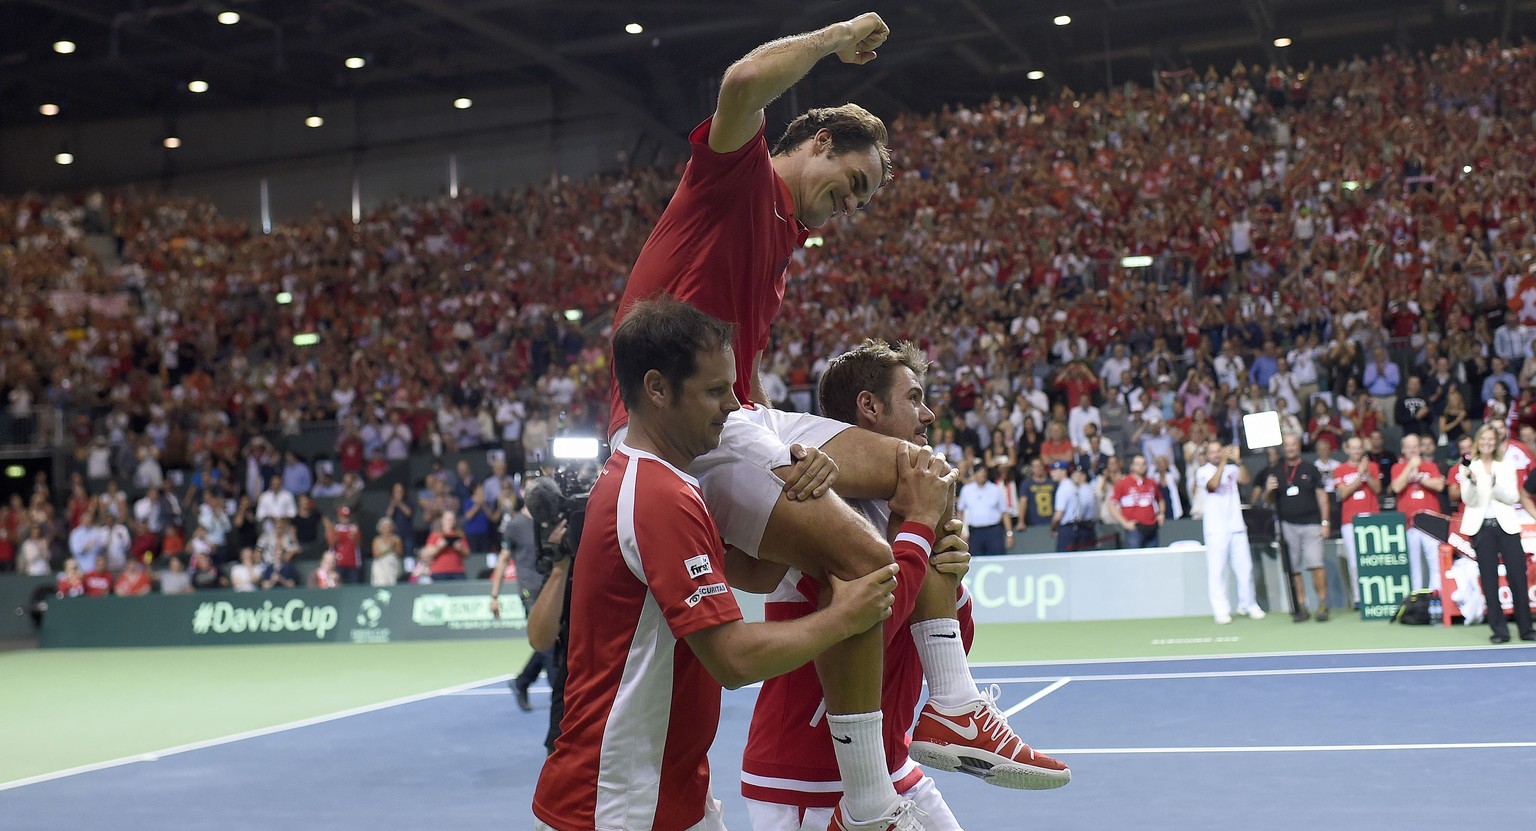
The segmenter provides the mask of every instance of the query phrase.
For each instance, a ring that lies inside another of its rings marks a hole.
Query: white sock
[[[883,716],[879,710],[871,713],[828,715],[827,719],[843,784],[846,809],[851,819],[858,821],[872,820],[890,812],[899,802],[888,769],[882,734]]]
[[[941,708],[950,709],[960,708],[978,700],[981,696],[969,667],[957,620],[950,618],[938,618],[912,624],[910,628],[920,659],[928,685],[930,701]]]

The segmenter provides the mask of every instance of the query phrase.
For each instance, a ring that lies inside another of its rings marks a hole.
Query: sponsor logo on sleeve
[[[686,603],[691,608],[696,606],[705,598],[710,596],[723,594],[728,591],[728,586],[724,583],[714,583],[701,586],[687,599]]]
[[[684,560],[684,564],[688,571],[690,578],[696,579],[713,572],[709,556],[706,554],[701,554]]]

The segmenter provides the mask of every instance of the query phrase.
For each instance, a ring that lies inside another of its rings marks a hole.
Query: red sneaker
[[[946,771],[964,772],[997,786],[1016,789],[1041,790],[1058,788],[1070,783],[1071,774],[1066,764],[1034,750],[1016,735],[995,703],[1000,688],[994,685],[972,704],[958,711],[943,710],[930,702],[923,707],[914,728],[908,755],[922,765]]]
[[[870,821],[854,823],[845,814],[844,803],[841,799],[833,812],[827,831],[925,831],[920,821],[921,812],[912,801],[903,801],[890,813]]]

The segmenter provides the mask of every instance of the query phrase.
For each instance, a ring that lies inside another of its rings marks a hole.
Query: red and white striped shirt
[[[765,681],[757,698],[742,764],[742,795],[753,800],[810,808],[834,807],[842,794],[842,783],[825,714],[823,691],[813,664],[809,663],[787,674]],[[908,738],[922,694],[923,670],[910,629],[910,617],[933,544],[933,531],[920,525],[904,524],[891,549],[900,570],[898,585],[912,589],[897,592],[897,605],[884,625],[886,642],[882,688],[883,731],[888,767],[896,790],[903,793],[923,778],[923,771],[907,756]],[[818,609],[819,584],[792,569],[780,585],[765,601],[765,617],[769,620],[794,620]],[[957,604],[963,642],[968,650],[974,634],[969,596],[962,587]],[[877,527],[884,528],[883,513]]]
[[[562,733],[541,772],[532,805],[536,817],[558,831],[593,829],[684,831],[704,818],[709,784],[707,753],[718,727],[721,688],[684,641],[687,635],[743,617],[724,577],[724,554],[719,533],[694,479],[658,457],[620,444],[605,466],[589,498],[586,523],[573,570],[567,682]]]

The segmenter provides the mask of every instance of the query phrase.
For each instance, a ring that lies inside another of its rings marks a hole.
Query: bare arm
[[[726,579],[732,588],[755,594],[768,594],[776,588],[787,573],[789,566],[762,559],[751,557],[733,546],[726,547],[725,568]]]
[[[735,689],[757,681],[783,674],[803,665],[832,645],[871,628],[890,615],[898,567],[891,563],[855,581],[845,583],[830,575],[832,599],[828,606],[810,615],[795,620],[753,623],[738,620],[701,630],[685,637],[689,646],[712,676],[726,688]]]
[[[877,14],[867,13],[856,18],[814,31],[773,41],[756,48],[728,68],[722,80],[720,93],[709,136],[709,145],[716,153],[730,153],[740,148],[753,138],[763,124],[765,107],[799,81],[823,58],[836,53],[844,63],[864,64],[875,58],[875,50],[885,42],[890,31]]]

